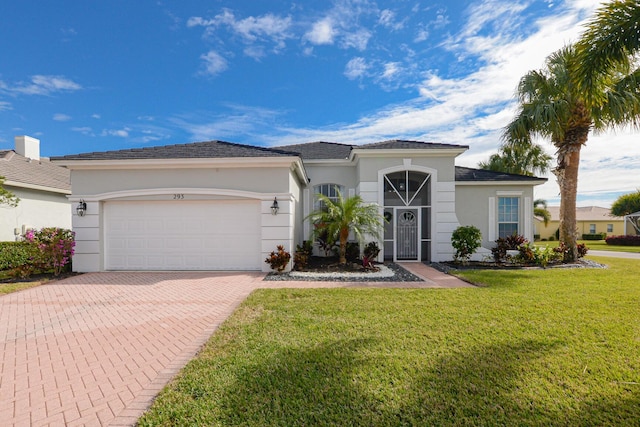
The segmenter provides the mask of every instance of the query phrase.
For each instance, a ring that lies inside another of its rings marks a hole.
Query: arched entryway
[[[383,175],[383,209],[386,220],[384,232],[384,260],[403,261],[430,261],[431,257],[432,209],[431,205],[432,195],[432,189],[431,174],[413,170],[401,170],[387,173]]]

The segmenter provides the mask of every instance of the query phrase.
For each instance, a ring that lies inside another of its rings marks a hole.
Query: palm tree
[[[537,144],[513,143],[508,143],[501,146],[498,153],[491,155],[488,161],[484,162],[480,162],[478,166],[482,169],[500,172],[531,176],[538,174],[544,174],[550,170],[552,157],[545,152],[543,147]]]
[[[551,215],[547,208],[548,208],[546,200],[542,199],[536,199],[533,203],[534,212],[534,216],[542,218],[543,222],[546,227],[551,219]]]
[[[567,260],[577,260],[576,201],[580,155],[581,149],[586,143],[592,128],[598,131],[637,122],[640,117],[640,81],[623,73],[625,67],[615,67],[607,71],[599,80],[600,84],[594,86],[588,94],[574,84],[576,70],[570,65],[575,64],[575,49],[570,45],[548,56],[544,69],[531,71],[521,78],[517,90],[519,104],[516,116],[504,129],[503,137],[507,143],[525,143],[535,136],[550,138],[556,149],[557,164],[554,170],[560,190],[560,240],[566,244],[569,250]]]
[[[575,83],[588,95],[595,95],[594,102],[605,102],[606,98],[600,90],[594,90],[594,88],[606,83],[606,78],[609,70],[620,67],[630,70],[635,60],[634,56],[640,49],[640,33],[637,28],[640,21],[640,3],[636,0],[615,0],[598,9],[594,17],[587,26],[587,30],[576,45],[576,60],[573,66],[576,70],[575,77]]]
[[[321,207],[307,216],[316,227],[314,231],[315,236],[324,233],[334,241],[340,241],[339,256],[341,264],[346,264],[346,251],[347,241],[351,230],[362,244],[365,233],[379,238],[383,220],[378,210],[378,206],[373,204],[364,204],[362,198],[358,195],[344,199],[341,193],[337,190],[337,200],[333,201],[328,197],[318,193]]]

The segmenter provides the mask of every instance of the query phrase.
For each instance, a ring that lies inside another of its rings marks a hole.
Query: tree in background
[[[552,157],[545,152],[543,147],[537,144],[529,143],[508,143],[502,145],[497,153],[490,156],[488,161],[479,163],[479,168],[492,171],[531,176],[536,176],[536,174],[544,175],[550,170]]]
[[[5,204],[12,207],[16,207],[20,200],[17,196],[11,192],[5,189],[3,183],[4,185],[5,178],[0,175],[0,205]]]
[[[572,261],[578,259],[576,212],[576,202],[580,153],[588,138],[591,128],[600,131],[637,123],[640,118],[640,80],[629,74],[629,68],[617,67],[604,71],[602,76],[597,80],[601,83],[592,88],[593,93],[586,93],[574,84],[576,70],[570,66],[575,63],[576,51],[571,45],[549,55],[543,69],[531,71],[521,78],[517,90],[519,104],[515,118],[504,128],[503,138],[509,144],[527,144],[535,136],[549,138],[555,147],[557,163],[554,170],[560,190],[560,239],[567,247],[566,261]]]
[[[626,194],[619,197],[614,202],[611,207],[611,214],[617,216],[624,216],[635,213],[640,212],[640,190],[638,190],[634,193]],[[636,234],[640,234],[640,217],[628,218],[635,230]]]
[[[551,215],[547,208],[548,208],[546,200],[542,199],[536,199],[533,203],[534,212],[534,216],[542,218],[544,224],[546,227],[551,219]]]

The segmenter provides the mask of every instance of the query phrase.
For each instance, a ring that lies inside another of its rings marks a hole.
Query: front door
[[[420,260],[419,247],[420,237],[419,222],[419,209],[407,208],[396,208],[396,221],[395,225],[396,231],[395,235],[396,239],[395,261],[416,261]]]

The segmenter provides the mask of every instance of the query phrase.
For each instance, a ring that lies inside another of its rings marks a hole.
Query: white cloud
[[[393,30],[399,30],[404,28],[405,23],[406,19],[398,21],[396,19],[396,13],[388,9],[385,9],[380,12],[379,20],[378,18],[378,23],[385,27],[389,28]]]
[[[0,86],[0,90],[4,90],[12,94],[39,95],[49,95],[60,92],[67,92],[76,91],[82,89],[82,86],[75,82],[62,76],[42,75],[33,75],[29,83],[18,83],[14,86],[10,86],[4,83]]]
[[[13,108],[11,103],[4,101],[0,101],[0,111],[3,111],[12,110]]]
[[[56,113],[58,114],[54,114],[53,119],[54,121],[58,121],[62,122],[64,121],[68,121],[72,119],[72,117],[68,115],[60,113]]]
[[[228,68],[228,64],[227,60],[215,51],[211,50],[207,54],[203,54],[200,58],[204,61],[204,69],[203,74],[214,76],[224,71]]]
[[[332,18],[326,17],[314,23],[310,31],[305,34],[305,39],[313,44],[318,45],[329,45],[334,43],[334,39],[337,33],[337,32],[334,28],[334,24]]]
[[[124,128],[122,129],[103,129],[100,136],[113,136],[125,138],[129,137],[129,131],[132,130],[128,128]]]
[[[345,68],[344,75],[351,80],[353,80],[365,76],[368,68],[369,68],[367,64],[365,59],[361,57],[355,57],[350,60],[347,64]]]
[[[100,116],[102,115],[98,114],[95,113],[90,116],[95,119],[99,119],[102,117]]]

